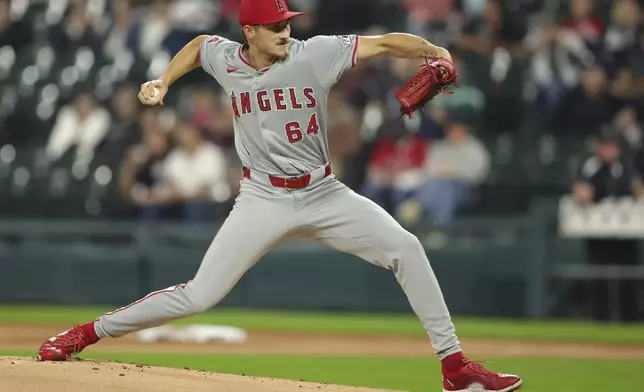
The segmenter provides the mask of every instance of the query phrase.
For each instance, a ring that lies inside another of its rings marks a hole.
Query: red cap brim
[[[302,15],[305,13],[303,12],[294,12],[288,11],[283,15],[283,19],[279,21],[290,19],[297,16]],[[275,23],[277,22],[272,22]]]

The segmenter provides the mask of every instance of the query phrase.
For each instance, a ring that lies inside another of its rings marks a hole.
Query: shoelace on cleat
[[[465,366],[470,367],[470,368],[479,372],[488,374],[493,375],[498,375],[498,373],[489,370],[484,367],[482,364],[486,362],[479,361],[475,361],[468,358],[464,358],[462,359],[464,367]]]
[[[61,346],[67,348],[71,348],[73,352],[78,352],[85,343],[85,337],[82,332],[78,328],[80,327],[77,325],[63,335],[57,336],[55,341],[50,343],[55,346]]]

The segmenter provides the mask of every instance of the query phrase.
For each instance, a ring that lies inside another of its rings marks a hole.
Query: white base
[[[494,391],[475,387],[469,388],[464,390],[450,391],[444,389],[443,392],[509,392],[517,390],[522,386],[522,380],[519,380],[518,382],[511,386],[501,390],[496,390]]]

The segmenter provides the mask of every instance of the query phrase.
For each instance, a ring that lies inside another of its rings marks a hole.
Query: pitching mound
[[[85,360],[70,361],[61,363],[49,362],[39,362],[32,358],[12,357],[0,357],[0,383],[2,391],[21,392],[39,392],[46,391],[69,392],[173,392],[181,391],[202,392],[290,392],[297,391],[374,392],[383,390],[310,383],[277,379],[270,379],[221,374],[199,371],[184,370],[108,362],[100,362]]]

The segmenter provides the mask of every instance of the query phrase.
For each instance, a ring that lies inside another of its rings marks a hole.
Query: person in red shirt
[[[563,21],[561,25],[562,28],[572,30],[581,36],[590,50],[596,53],[600,50],[605,32],[605,25],[595,13],[595,5],[594,0],[570,0],[570,10],[571,16]]]
[[[400,204],[413,195],[416,191],[425,181],[424,168],[429,144],[421,135],[411,132],[401,137],[390,136],[384,137],[375,145],[367,171],[367,179],[362,191],[364,195],[390,211],[395,211]]]

